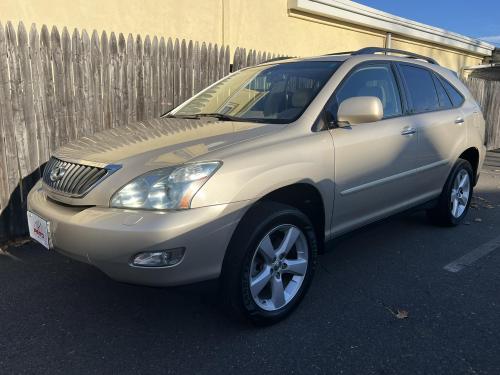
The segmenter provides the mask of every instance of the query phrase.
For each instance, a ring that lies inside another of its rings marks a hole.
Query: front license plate
[[[50,248],[49,233],[49,223],[37,215],[29,211],[27,213],[28,222],[30,237],[38,242],[48,249]]]

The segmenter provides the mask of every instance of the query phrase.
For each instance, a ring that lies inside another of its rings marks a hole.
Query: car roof
[[[285,57],[277,58],[266,61],[261,64],[291,63],[296,62],[336,62],[334,61],[343,62],[349,60],[353,60],[354,63],[360,63],[366,61],[393,61],[420,65],[445,75],[451,74],[457,76],[456,72],[447,68],[440,66],[435,60],[422,56],[410,53],[411,57],[393,55],[370,53],[365,54],[353,52],[347,52],[345,53],[331,54],[307,57]]]

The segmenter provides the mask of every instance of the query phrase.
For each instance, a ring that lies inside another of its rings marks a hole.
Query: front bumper
[[[139,211],[98,207],[83,207],[63,205],[48,199],[40,184],[36,184],[28,196],[28,209],[49,222],[50,238],[52,246],[55,250],[74,259],[94,265],[115,280],[129,283],[154,286],[169,286],[186,284],[215,278],[219,276],[226,249],[236,226],[251,202],[247,201],[172,212]],[[165,250],[184,247],[186,251],[181,262],[171,267],[139,267],[131,265],[132,257],[140,252]]]

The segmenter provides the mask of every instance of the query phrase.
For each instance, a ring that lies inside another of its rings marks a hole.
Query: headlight
[[[195,195],[203,185],[215,172],[221,164],[220,162],[204,162],[189,164],[176,168],[169,168],[154,170],[136,178],[126,185],[113,195],[111,202],[111,207],[121,208],[156,209],[186,209],[190,208],[191,201]]]

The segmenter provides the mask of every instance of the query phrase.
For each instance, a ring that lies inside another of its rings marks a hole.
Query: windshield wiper
[[[190,119],[199,119],[199,118],[196,114],[190,115],[179,115],[169,114],[165,114],[160,117],[162,118],[173,118]]]
[[[195,114],[184,115],[168,114],[162,117],[172,118],[191,119],[199,119],[205,117],[212,117],[222,121],[238,121],[242,122],[249,121],[249,119],[241,118],[228,115],[220,113],[193,113]]]
[[[232,116],[220,113],[198,113],[194,115],[198,117],[198,118],[203,117],[213,117],[219,120],[226,121],[241,121],[242,119]]]

